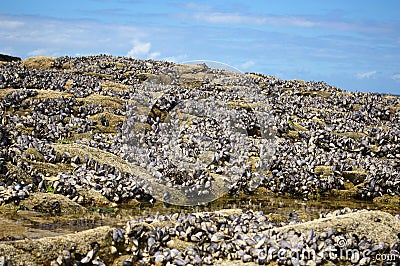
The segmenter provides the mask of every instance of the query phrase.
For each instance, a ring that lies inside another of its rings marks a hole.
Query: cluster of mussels
[[[115,166],[112,155],[125,159],[123,124],[138,94],[146,94],[145,80],[163,84],[169,84],[175,89],[189,91],[194,88],[207,92],[220,92],[236,86],[247,86],[245,80],[236,75],[230,77],[225,71],[205,70],[220,76],[218,83],[208,76],[199,82],[186,82],[179,76],[174,80],[167,75],[177,66],[167,62],[98,55],[100,56],[52,58],[46,67],[19,62],[1,63],[0,68],[0,203],[18,201],[37,191],[51,191],[62,194],[76,201],[80,198],[76,188],[80,187],[96,190],[113,202],[121,202],[136,198],[140,200],[153,200],[151,188],[133,172]],[[268,100],[276,136],[276,149],[271,159],[269,170],[257,184],[275,193],[296,195],[305,198],[337,190],[350,189],[355,197],[370,199],[385,195],[400,196],[400,97],[368,93],[350,93],[320,82],[294,80],[286,81],[274,77],[255,74],[248,74]],[[186,182],[174,170],[167,167],[160,170],[172,180],[179,185]],[[192,179],[204,186],[212,179],[208,174],[194,173]],[[105,153],[93,157],[84,150],[75,147],[77,143]],[[230,142],[222,139],[219,143],[222,159]],[[242,187],[247,192],[254,191],[245,179]],[[249,111],[247,120],[252,123],[257,120]],[[196,74],[201,68],[192,67],[192,76]],[[146,127],[155,126],[150,121]],[[250,175],[245,171],[243,177]]]
[[[220,212],[204,213],[192,213],[150,216],[127,222],[126,226],[115,228],[112,234],[112,246],[109,247],[112,254],[116,256],[124,257],[123,265],[211,265],[227,259],[239,261],[242,263],[251,262],[262,265],[269,264],[275,261],[280,265],[320,265],[327,263],[349,262],[353,265],[373,265],[379,262],[379,254],[390,254],[392,259],[384,261],[384,265],[395,265],[400,257],[400,241],[392,244],[376,243],[368,238],[330,228],[325,231],[317,232],[312,229],[306,232],[302,232],[291,229],[287,231],[279,231],[279,227],[288,223],[276,224],[270,220],[261,212],[248,211],[243,213],[236,213],[228,214]],[[95,242],[92,249],[86,254],[79,254],[73,250],[65,250],[53,261],[51,265],[94,265],[103,265],[107,258],[103,258]],[[325,215],[335,216],[358,211],[349,209],[344,209]]]

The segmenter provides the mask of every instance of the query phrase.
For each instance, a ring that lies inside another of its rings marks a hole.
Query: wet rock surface
[[[0,205],[6,209],[35,217],[37,223],[45,223],[47,217],[68,217],[75,220],[94,210],[98,213],[114,211],[124,204],[157,204],[148,185],[142,180],[146,176],[139,166],[133,169],[124,161],[129,157],[123,141],[123,128],[132,106],[141,107],[133,94],[154,95],[165,92],[162,86],[167,86],[170,92],[195,90],[222,95],[234,86],[246,86],[245,80],[251,78],[268,100],[273,127],[276,132],[276,150],[271,158],[269,170],[264,173],[256,189],[252,183],[252,170],[246,169],[230,191],[231,195],[242,194],[257,195],[258,191],[278,196],[289,195],[303,201],[324,197],[339,197],[350,201],[360,199],[388,205],[392,214],[399,214],[400,177],[400,98],[389,95],[346,92],[322,82],[293,80],[287,81],[259,74],[246,74],[246,79],[239,74],[226,71],[209,69],[204,65],[188,66],[156,61],[98,55],[100,56],[51,58],[42,57],[0,64]],[[273,262],[290,265],[302,265],[301,261],[286,260],[277,256],[279,249],[293,250],[295,243],[303,242],[303,248],[311,246],[317,253],[331,245],[335,245],[341,236],[353,243],[348,247],[370,248],[375,252],[399,253],[398,218],[378,212],[356,212],[344,210],[339,216],[355,215],[364,221],[375,219],[374,227],[391,232],[394,238],[380,239],[378,233],[367,234],[367,223],[359,222],[359,228],[343,227],[339,233],[339,224],[331,224],[331,230],[325,226],[324,217],[306,230],[314,229],[312,240],[304,242],[312,234],[295,227],[290,233],[273,236],[267,230],[284,227],[264,214],[253,212],[228,216],[212,212],[197,219],[200,214],[168,214],[129,221],[126,216],[122,219],[126,225],[101,227],[74,235],[54,237],[68,241],[47,253],[42,251],[46,241],[58,241],[53,239],[23,240],[28,234],[1,234],[0,263],[30,261],[34,264],[72,265],[75,261],[85,265],[108,265],[122,257],[124,265],[173,263],[177,265],[217,263],[219,259],[263,264]],[[168,187],[194,183],[206,187],[214,177],[203,172],[184,179],[174,170],[165,168],[158,171],[167,177]],[[168,95],[157,109],[153,109],[147,127],[154,128],[174,100],[174,94]],[[370,261],[353,258],[352,262],[367,265]],[[3,224],[12,224],[14,218],[7,215]],[[246,118],[249,125],[255,121],[249,112]],[[153,91],[147,89],[149,83],[158,84]],[[160,226],[147,226],[160,219]],[[171,221],[182,224],[182,228],[171,225]],[[386,221],[391,221],[393,228],[385,227]],[[295,223],[304,222],[300,218],[290,220]],[[221,151],[228,143],[221,141]],[[271,241],[259,245],[263,238]],[[322,226],[321,232],[316,230],[318,223]],[[224,160],[222,155],[215,167]],[[225,225],[216,221],[226,219]],[[286,217],[281,223],[290,222]],[[30,236],[40,237],[39,233]]]

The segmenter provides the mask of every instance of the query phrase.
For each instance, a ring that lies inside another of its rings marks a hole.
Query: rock
[[[112,262],[112,266],[118,266],[125,265],[125,264],[124,262],[129,260],[133,256],[129,255],[124,255],[122,256],[121,256],[115,259],[113,263]],[[133,265],[132,263],[132,261],[129,265]],[[129,264],[127,262],[126,265],[127,265]]]
[[[37,192],[32,194],[28,199],[21,201],[20,205],[23,205],[25,209],[55,215],[82,215],[87,212],[85,208],[62,195],[58,194]]]
[[[2,54],[0,54],[0,61],[6,62],[21,61],[21,58],[8,55]]]
[[[34,57],[23,60],[22,59],[21,66],[25,67],[29,69],[35,69],[44,70],[49,69],[52,67],[53,63],[55,60],[55,58],[51,57],[41,56],[37,56],[39,57]]]
[[[400,231],[400,220],[388,213],[381,211],[372,211],[363,210],[359,211],[331,217],[327,218],[322,218],[302,223],[291,225],[287,225],[277,228],[271,229],[277,232],[287,232],[291,230],[294,230],[298,232],[309,232],[312,228],[316,233],[327,232],[331,227],[342,232],[347,232],[358,235],[360,238],[364,236],[378,243],[384,242],[385,243],[395,243],[398,239],[397,235]]]
[[[84,198],[84,202],[89,205],[93,205],[97,207],[115,207],[111,201],[110,201],[104,196],[99,192],[93,189],[89,188],[77,187],[76,189],[78,194]]]
[[[343,177],[347,179],[355,185],[357,185],[364,182],[368,174],[367,172],[363,171],[343,171]]]
[[[396,206],[400,206],[400,196],[393,196],[385,195],[383,196],[374,198],[373,201],[380,204]]]
[[[61,236],[44,238],[35,240],[34,241],[29,239],[16,241],[9,243],[0,243],[0,254],[7,254],[12,257],[13,264],[23,264],[29,261],[33,265],[43,265],[55,259],[66,249],[70,249],[74,247],[76,253],[87,254],[92,248],[90,243],[98,243],[100,248],[97,255],[103,258],[112,258],[109,247],[112,240],[112,227],[105,226],[80,232]],[[112,264],[112,261],[107,261],[106,259],[105,264]]]

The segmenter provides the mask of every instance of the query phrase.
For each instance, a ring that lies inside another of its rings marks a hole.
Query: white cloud
[[[391,78],[396,81],[400,81],[400,73],[396,73],[392,75]]]
[[[214,7],[207,5],[201,5],[194,3],[189,3],[184,6],[185,8],[197,11],[207,11],[212,9]]]
[[[136,40],[135,42],[134,40],[134,45],[130,51],[129,51],[127,55],[132,57],[139,56],[147,55],[149,52],[151,48],[151,44],[150,42],[144,43],[141,42]]]
[[[192,19],[209,23],[218,24],[237,24],[260,25],[267,25],[279,27],[317,28],[338,30],[343,31],[358,32],[393,33],[397,33],[398,25],[397,23],[380,23],[372,21],[352,21],[339,18],[328,18],[321,16],[283,15],[277,15],[265,14],[259,15],[238,13],[216,12],[201,12],[200,9],[198,13],[193,14]]]
[[[180,63],[187,60],[188,59],[188,55],[184,54],[181,55],[173,56],[166,57],[161,60],[177,63]]]
[[[247,24],[266,25],[264,24],[279,26],[284,26],[307,27],[312,27],[316,25],[316,23],[312,21],[305,18],[293,16],[274,16],[270,15],[258,16],[243,15],[236,13],[222,13],[216,12],[211,14],[207,13],[198,13],[194,15],[195,19],[211,23],[234,24]]]
[[[250,60],[240,65],[242,66],[239,66],[243,69],[249,69],[247,68],[251,67],[255,65],[255,62],[251,60]]]
[[[102,23],[92,20],[68,20],[58,19],[36,16],[9,16],[0,14],[0,50],[23,58],[39,55],[55,56],[72,55],[90,55],[103,53],[117,55],[125,55],[132,47],[131,41],[133,36],[139,40],[153,36],[153,27],[139,27],[132,25],[110,24]],[[145,57],[147,58],[159,56],[159,53],[150,49]],[[15,23],[8,22],[13,20]],[[12,47],[11,52],[9,47]],[[5,25],[9,27],[2,27]],[[16,26],[23,25],[19,27]]]
[[[128,56],[139,59],[146,59],[151,58],[153,59],[160,56],[160,52],[151,52],[151,43],[149,42],[142,42],[138,40],[134,40],[133,42],[133,46],[129,52],[127,53],[127,57]]]
[[[5,28],[10,29],[14,29],[18,27],[24,26],[24,23],[19,21],[13,20],[0,20],[0,29],[1,27],[4,31]]]
[[[155,59],[156,58],[160,56],[162,54],[159,52],[153,52],[149,54],[149,58]]]
[[[41,48],[42,49],[37,49],[27,53],[30,56],[34,56],[49,55],[49,51],[47,49]]]
[[[356,76],[357,78],[358,79],[368,79],[373,77],[373,76],[378,72],[374,70],[374,71],[365,72],[359,73],[358,72]]]
[[[14,49],[11,47],[0,47],[0,54],[12,55],[16,53]]]

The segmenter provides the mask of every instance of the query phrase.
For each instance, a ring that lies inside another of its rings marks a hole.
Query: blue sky
[[[196,60],[211,60],[225,63],[247,72],[257,72],[285,79],[321,80],[341,88],[354,91],[367,91],[400,94],[400,0],[342,0],[218,1],[201,1],[89,0],[52,1],[48,0],[2,1],[0,12],[0,52],[25,58],[40,55],[56,56],[69,55],[92,55],[102,53],[148,59],[167,60],[177,62]]]

